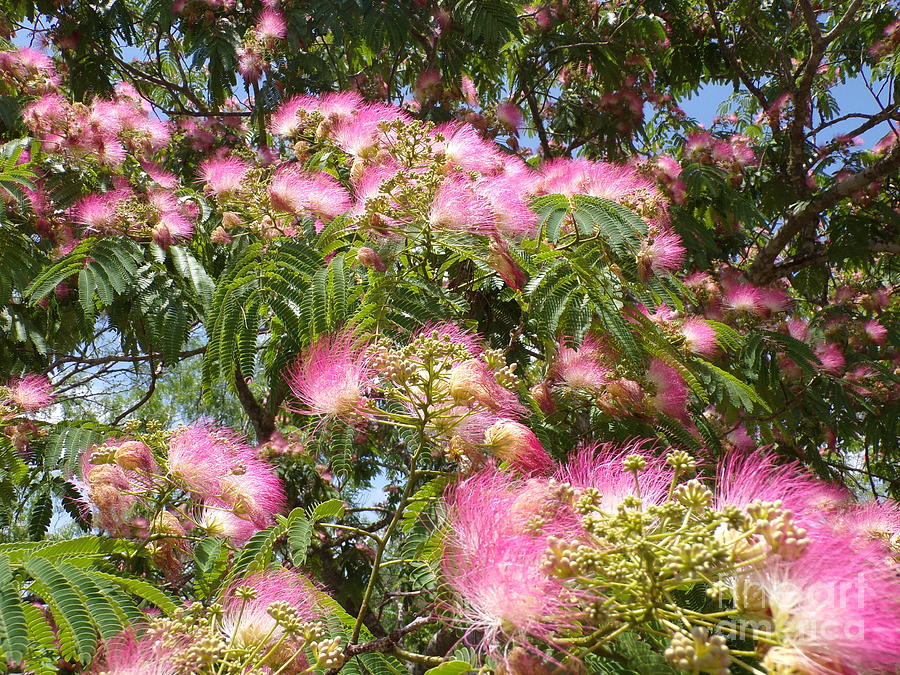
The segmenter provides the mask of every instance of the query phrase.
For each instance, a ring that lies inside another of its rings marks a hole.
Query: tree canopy
[[[897,670],[900,633],[900,491],[898,303],[900,224],[900,13],[876,0],[667,1],[345,0],[116,0],[104,2],[0,1],[0,673],[493,673],[879,673]],[[685,101],[728,90],[706,125],[684,113]]]

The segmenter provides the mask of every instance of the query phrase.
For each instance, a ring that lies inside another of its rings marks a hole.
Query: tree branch
[[[274,416],[256,401],[254,396],[241,372],[240,367],[236,365],[234,380],[238,399],[248,416],[254,429],[257,442],[262,443],[268,442],[275,430]]]

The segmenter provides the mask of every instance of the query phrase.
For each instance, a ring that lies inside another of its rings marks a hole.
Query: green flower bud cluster
[[[705,628],[699,627],[694,627],[689,635],[684,633],[674,633],[669,646],[664,653],[664,657],[672,667],[694,673],[708,673],[712,675],[728,675],[730,662],[729,649],[723,636],[718,635],[710,636]]]

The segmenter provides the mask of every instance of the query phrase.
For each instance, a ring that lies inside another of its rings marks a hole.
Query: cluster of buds
[[[674,668],[694,673],[708,673],[712,675],[728,675],[730,671],[730,664],[729,649],[726,643],[726,638],[721,635],[710,636],[707,630],[702,627],[694,627],[689,635],[681,632],[675,633],[672,638],[669,647],[665,650],[664,655],[668,663]]]

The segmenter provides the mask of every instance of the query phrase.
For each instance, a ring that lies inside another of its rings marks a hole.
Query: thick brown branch
[[[235,366],[235,387],[239,401],[251,421],[258,443],[264,443],[268,442],[275,430],[274,415],[258,403],[241,372],[240,367]]]
[[[776,270],[775,261],[781,253],[804,227],[816,221],[823,212],[839,203],[854,193],[900,169],[900,144],[894,144],[892,151],[867,168],[843,180],[836,182],[831,188],[815,195],[793,213],[789,215],[781,227],[764,247],[750,267],[749,276],[753,283],[768,283],[774,279]]]

